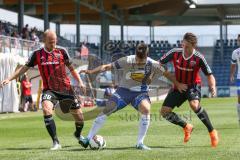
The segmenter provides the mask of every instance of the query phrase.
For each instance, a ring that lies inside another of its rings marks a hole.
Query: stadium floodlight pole
[[[24,23],[24,0],[19,0],[19,4],[18,19],[18,32],[21,33]]]
[[[80,1],[82,0],[77,0],[76,3],[76,47],[80,47]]]
[[[44,0],[43,2],[44,14],[44,30],[45,32],[48,28],[49,30],[49,20],[48,7],[48,0]]]
[[[119,18],[120,16],[120,35],[121,33],[120,37],[121,35],[121,40],[123,43],[124,39],[124,13],[122,9],[120,12]]]

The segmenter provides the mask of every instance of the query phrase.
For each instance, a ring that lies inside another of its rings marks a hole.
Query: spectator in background
[[[31,34],[31,40],[37,43],[39,42],[39,37],[37,36],[35,31],[32,31]]]
[[[0,20],[0,35],[5,35],[5,32],[4,27],[2,22]]]
[[[24,73],[23,79],[21,83],[22,87],[22,91],[23,111],[24,112],[28,111],[29,107],[32,111],[34,111],[33,104],[32,96],[31,93],[31,89],[32,85],[30,81],[29,80],[28,76],[25,74]]]
[[[10,36],[11,31],[10,28],[10,22],[6,22],[8,23],[4,23],[4,27],[5,33],[6,36]]]
[[[22,39],[29,39],[29,33],[28,24],[26,24],[24,28],[22,30]]]
[[[81,54],[81,59],[84,60],[88,60],[89,50],[85,42],[83,42],[82,46],[81,44],[80,56]]]
[[[11,42],[15,48],[18,48],[19,44],[18,42],[19,34],[18,35],[17,31],[13,31],[11,35],[12,39],[13,38]]]

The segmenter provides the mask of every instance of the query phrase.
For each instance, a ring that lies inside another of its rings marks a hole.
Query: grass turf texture
[[[33,113],[24,113],[0,114],[0,160],[29,159],[56,159],[60,160],[69,159],[80,159],[84,160],[91,159],[102,159],[106,160],[111,159],[125,159],[129,160],[144,159],[158,159],[165,160],[169,159],[188,160],[229,160],[240,159],[240,129],[237,122],[236,103],[236,98],[216,98],[214,99],[202,99],[202,106],[207,110],[212,121],[216,129],[218,129],[220,136],[220,143],[218,147],[213,150],[210,146],[210,139],[206,128],[192,111],[190,114],[188,105],[186,103],[181,107],[174,110],[179,114],[188,119],[195,127],[190,140],[187,144],[183,144],[183,133],[181,128],[165,121],[158,117],[158,112],[161,102],[152,104],[152,112],[153,116],[149,130],[145,140],[145,144],[152,147],[152,151],[139,151],[134,148],[136,142],[138,131],[138,126],[137,113],[133,108],[128,107],[112,115],[106,122],[104,127],[100,130],[99,134],[103,136],[107,143],[107,149],[99,151],[88,150],[82,149],[73,137],[74,123],[69,121],[62,121],[55,117],[57,128],[58,136],[62,145],[62,150],[54,151],[49,150],[52,144],[49,136],[45,128],[41,111]],[[92,124],[92,121],[86,121],[83,135],[87,134]]]

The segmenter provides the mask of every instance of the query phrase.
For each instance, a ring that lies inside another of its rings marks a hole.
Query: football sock
[[[49,134],[51,137],[53,142],[55,142],[59,143],[59,141],[57,137],[56,130],[56,126],[54,121],[52,115],[46,115],[48,116],[44,116],[44,119],[45,125]]]
[[[240,123],[240,104],[237,104],[237,107],[238,119]]]
[[[200,105],[199,109],[194,113],[196,113],[198,117],[203,123],[207,128],[209,132],[210,132],[214,129],[211,123],[207,113],[205,110],[206,109],[203,109]]]
[[[182,127],[183,129],[187,124],[187,123],[179,117],[176,113],[172,112],[168,113],[164,116],[163,117],[170,122],[176,125],[178,125]]]
[[[82,130],[84,126],[84,122],[75,122],[75,129],[76,127],[75,135],[76,137],[80,137]]]
[[[150,115],[142,115],[139,123],[139,129],[138,140],[137,144],[143,144],[144,139],[148,129],[150,122]]]
[[[88,136],[86,137],[89,139],[90,139],[94,136],[96,135],[96,134],[103,125],[105,123],[107,116],[108,115],[102,114],[104,115],[99,115],[95,120],[91,129],[89,132]]]

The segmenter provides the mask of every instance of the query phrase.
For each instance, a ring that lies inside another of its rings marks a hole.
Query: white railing
[[[10,53],[15,54],[17,54],[23,57],[28,57],[32,51],[38,48],[42,45],[42,43],[33,41],[25,40],[18,38],[11,37],[7,36],[0,35],[0,52],[6,54]]]

